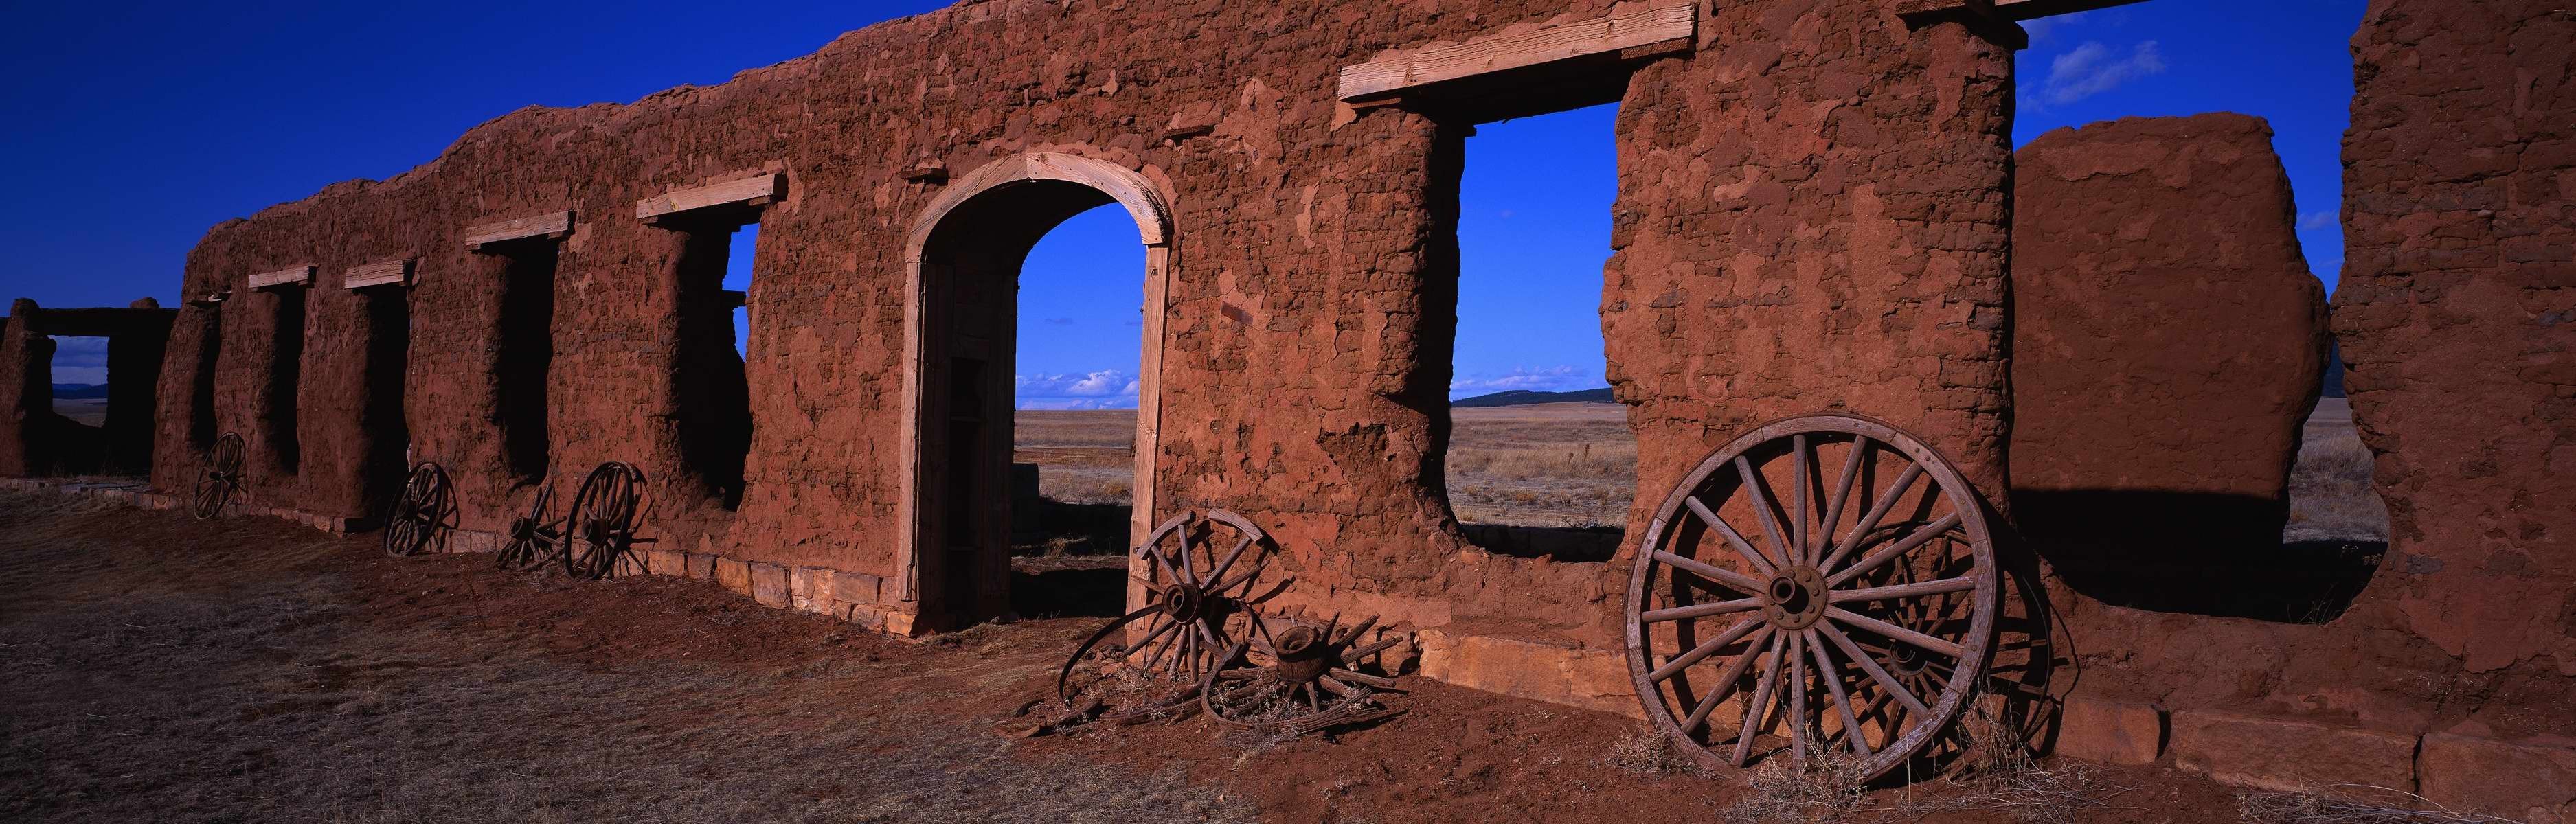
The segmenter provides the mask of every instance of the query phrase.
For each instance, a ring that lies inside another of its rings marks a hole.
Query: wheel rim
[[[1628,657],[1634,685],[1651,721],[1709,766],[1741,766],[1783,752],[1802,765],[1811,753],[1838,751],[1871,780],[1905,763],[1946,728],[1979,683],[1993,638],[1998,574],[1982,503],[1957,470],[1918,438],[1882,422],[1847,413],[1792,417],[1764,425],[1718,450],[1683,480],[1658,508],[1633,568],[1627,602]]]
[[[414,467],[406,481],[404,490],[388,511],[384,537],[384,549],[389,555],[404,556],[415,554],[428,546],[446,521],[448,492],[443,470],[434,463],[422,462]]]
[[[595,578],[607,575],[630,543],[639,495],[641,474],[627,465],[613,461],[601,464],[588,475],[577,492],[566,526],[564,558],[567,573],[577,577]]]

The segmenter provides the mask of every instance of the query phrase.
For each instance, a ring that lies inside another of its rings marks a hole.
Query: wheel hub
[[[1172,618],[1184,620],[1197,617],[1204,599],[1203,594],[1196,586],[1187,582],[1175,582],[1162,589],[1160,598],[1163,612]]]
[[[1821,571],[1811,566],[1798,566],[1782,570],[1764,586],[1765,616],[1775,626],[1785,630],[1802,630],[1816,623],[1824,614],[1829,601],[1828,589]]]
[[[1321,632],[1311,627],[1297,626],[1280,633],[1276,638],[1274,646],[1279,656],[1277,670],[1280,677],[1291,682],[1312,681],[1329,669],[1334,663],[1328,654],[1330,649]]]

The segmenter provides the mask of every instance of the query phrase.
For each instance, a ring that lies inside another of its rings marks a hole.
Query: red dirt
[[[1353,821],[1569,821],[1708,820],[1745,795],[1733,777],[1632,776],[1603,761],[1633,720],[1407,679],[1406,715],[1370,728],[1265,746],[1201,719],[1011,741],[1012,709],[1046,692],[1059,656],[1100,619],[1031,620],[906,644],[806,613],[762,608],[706,582],[653,577],[597,582],[494,572],[481,554],[384,558],[367,538],[331,538],[269,520],[193,521],[176,512],[134,511],[98,502],[12,493],[0,498],[0,650],[14,676],[0,690],[0,817],[15,820],[337,820],[722,819],[738,815],[780,820],[1094,820],[1118,810],[1182,820]],[[2103,786],[2128,787],[2076,821],[2203,821],[2234,803],[2224,789],[2158,769],[2102,771]],[[1872,814],[1862,820],[2007,821],[2002,812],[1973,810],[1922,817]],[[242,636],[246,654],[222,658],[227,628],[282,611]],[[1872,804],[1899,804],[1906,789],[1877,793]],[[1937,783],[1909,791],[1923,798],[1946,792]],[[164,605],[200,604],[178,618]],[[98,626],[114,641],[89,644]]]

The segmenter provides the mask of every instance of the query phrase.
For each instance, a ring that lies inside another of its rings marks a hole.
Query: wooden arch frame
[[[950,616],[921,613],[920,559],[922,555],[925,466],[923,417],[927,414],[924,381],[928,337],[925,318],[929,296],[924,260],[931,236],[961,207],[981,197],[1038,181],[1064,181],[1096,190],[1123,206],[1137,227],[1146,253],[1137,417],[1131,511],[1131,537],[1150,531],[1156,504],[1154,473],[1160,401],[1159,391],[1172,238],[1171,211],[1160,191],[1138,171],[1100,160],[1056,152],[1032,152],[1013,155],[991,162],[955,180],[923,209],[908,231],[904,253],[905,291],[902,422],[898,487],[897,599],[913,605],[912,626],[887,626],[895,634],[917,635]],[[1136,602],[1142,595],[1131,574],[1127,601]]]

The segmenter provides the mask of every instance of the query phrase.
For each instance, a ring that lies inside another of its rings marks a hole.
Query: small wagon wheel
[[[455,511],[450,485],[442,467],[432,462],[423,461],[412,468],[400,497],[389,508],[382,535],[383,551],[392,556],[408,556],[419,552],[436,540],[443,530],[452,528]]]
[[[1083,695],[1104,699],[1112,692],[1154,692],[1145,702],[1153,709],[1194,699],[1202,677],[1232,656],[1235,616],[1250,614],[1245,608],[1269,559],[1268,536],[1242,516],[1223,510],[1209,510],[1204,517],[1186,511],[1162,523],[1132,553],[1150,560],[1158,584],[1148,586],[1144,605],[1088,637],[1060,667],[1056,692],[1067,707],[1075,707]]]
[[[244,447],[243,438],[237,432],[223,432],[205,456],[192,501],[192,514],[196,519],[207,520],[218,516],[240,484]]]
[[[1347,628],[1338,625],[1338,616],[1321,626],[1292,625],[1274,634],[1257,615],[1250,616],[1255,630],[1229,650],[1224,659],[1234,666],[1208,671],[1200,687],[1202,706],[1210,716],[1237,726],[1272,726],[1297,734],[1384,717],[1392,713],[1374,701],[1373,690],[1395,690],[1394,679],[1359,671],[1368,662],[1405,639],[1397,635],[1362,643],[1378,619],[1373,617]]]
[[[496,567],[508,571],[524,571],[536,568],[552,558],[553,554],[562,550],[560,525],[549,523],[547,512],[551,499],[552,484],[541,484],[536,491],[527,515],[513,520],[508,532],[509,540],[495,556]]]
[[[610,461],[595,467],[578,489],[564,529],[563,561],[568,574],[578,578],[597,578],[607,575],[633,542],[643,475],[622,462]]]
[[[1877,420],[1847,413],[1782,418],[1735,439],[1702,463],[1662,502],[1643,540],[1627,595],[1627,653],[1634,685],[1651,721],[1707,765],[1741,765],[1785,748],[1793,763],[1833,749],[1848,750],[1871,780],[1912,759],[1950,724],[1982,679],[1996,625],[1998,574],[1981,500],[1955,468],[1918,438]]]

